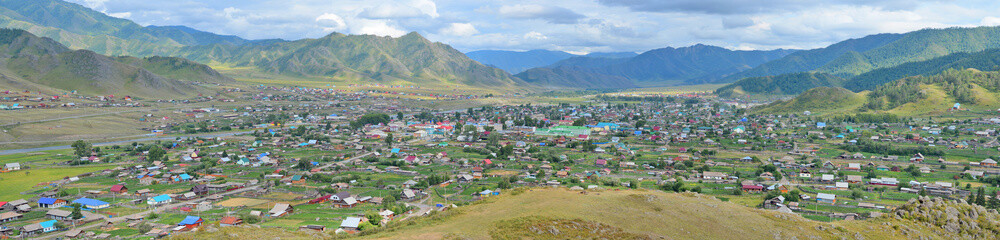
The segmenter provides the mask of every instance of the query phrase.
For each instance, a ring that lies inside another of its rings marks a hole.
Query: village
[[[559,188],[584,194],[633,189],[673,192],[695,192],[749,207],[795,214],[817,221],[850,221],[879,216],[919,196],[937,196],[949,199],[965,199],[993,209],[1000,207],[998,132],[1000,118],[986,116],[965,120],[906,119],[887,115],[862,114],[849,118],[820,118],[807,113],[784,116],[747,114],[745,109],[707,95],[600,96],[576,103],[500,105],[486,105],[450,110],[421,107],[421,101],[458,101],[482,98],[515,98],[519,96],[491,96],[407,94],[391,90],[351,92],[261,85],[251,90],[230,89],[232,102],[200,97],[218,105],[183,105],[173,112],[153,112],[134,116],[148,123],[139,129],[161,139],[97,146],[97,142],[77,141],[68,149],[0,155],[4,188],[0,205],[0,234],[7,238],[155,238],[228,227],[252,226],[326,234],[360,234],[513,193],[539,188]],[[10,111],[44,111],[37,105]],[[88,108],[94,105],[63,106],[63,108]],[[164,103],[136,101],[138,105]]]

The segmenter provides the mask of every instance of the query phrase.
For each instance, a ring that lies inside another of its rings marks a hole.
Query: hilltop
[[[798,73],[783,74],[775,76],[757,77],[746,78],[716,90],[716,94],[723,97],[731,97],[748,93],[757,94],[772,94],[776,95],[791,94],[798,94],[812,88],[821,87],[840,86],[844,80],[831,74],[821,73],[804,72]]]
[[[392,239],[546,239],[554,238],[663,239],[726,239],[735,236],[750,239],[809,239],[813,238],[830,239],[842,238],[855,239],[909,239],[920,236],[935,237],[938,232],[933,228],[911,221],[904,221],[887,218],[878,218],[865,221],[846,221],[830,223],[817,222],[795,215],[745,207],[709,196],[692,193],[670,193],[636,190],[590,192],[586,194],[565,189],[537,188],[520,193],[501,196],[397,225],[392,225],[376,233],[361,236],[361,238]],[[221,231],[174,235],[174,239],[231,238],[299,238],[321,237],[297,232],[287,232],[253,228],[228,228]],[[906,228],[906,232],[897,229]]]
[[[792,99],[782,101],[778,101],[753,109],[754,112],[777,114],[800,114],[807,110],[817,114],[846,112],[853,109],[858,109],[866,103],[867,99],[865,94],[861,94],[855,93],[843,88],[835,87],[818,87],[806,91]]]

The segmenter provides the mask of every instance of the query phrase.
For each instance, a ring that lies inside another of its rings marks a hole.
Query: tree
[[[388,146],[392,146],[394,139],[393,139],[394,137],[392,133],[388,133],[384,140],[384,141]]]
[[[70,216],[72,219],[77,220],[84,218],[81,212],[81,204],[77,203],[74,203],[70,205],[73,207],[73,210]]]
[[[364,231],[370,229],[372,229],[376,226],[368,222],[363,222],[358,225],[358,230],[360,231]]]
[[[74,153],[79,157],[84,157],[90,155],[92,148],[91,144],[82,140],[77,140],[70,146],[74,149]]]
[[[380,225],[382,220],[382,216],[377,212],[373,210],[370,210],[365,213],[367,219],[368,217],[368,222],[373,225]]]
[[[160,161],[165,160],[166,156],[166,151],[161,148],[158,146],[152,146],[149,150],[147,156],[147,160],[150,161]]]

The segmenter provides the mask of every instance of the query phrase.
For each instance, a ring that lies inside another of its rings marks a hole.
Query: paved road
[[[114,145],[134,142],[138,142],[162,140],[173,140],[179,137],[182,138],[197,138],[195,137],[207,138],[224,137],[252,133],[252,131],[244,131],[240,132],[218,133],[211,133],[195,135],[175,136],[153,137],[146,138],[115,141],[96,143],[92,144],[95,146]],[[61,145],[59,146],[42,147],[34,148],[0,150],[0,155],[5,155],[21,153],[26,153],[38,151],[58,150],[65,149],[70,149],[71,145]],[[24,142],[2,142],[0,145],[16,143],[26,143]],[[141,137],[146,135],[137,135]]]
[[[128,216],[146,216],[152,213],[161,213],[165,210],[183,206],[192,203],[204,201],[208,196],[200,198],[166,205],[160,206],[156,208],[133,214],[124,216],[119,216],[108,220],[114,223],[124,222]],[[259,186],[251,186],[236,190],[218,194],[224,196],[257,189]],[[54,239],[64,237],[65,231],[59,232],[46,236],[34,238],[32,239]],[[83,231],[103,225],[101,224],[93,224],[85,226],[75,228]]]

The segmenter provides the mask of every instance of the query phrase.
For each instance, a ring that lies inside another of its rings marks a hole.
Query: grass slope
[[[908,222],[899,222],[886,218],[869,221],[823,223],[772,211],[749,208],[728,202],[723,202],[709,196],[690,193],[667,193],[656,191],[635,190],[592,192],[585,194],[564,189],[531,189],[519,194],[509,194],[490,199],[483,203],[466,206],[440,213],[378,233],[360,237],[380,239],[627,239],[733,239],[735,235],[742,239],[836,239],[844,237],[852,239],[906,239],[910,237],[896,232],[893,227],[905,226],[910,233],[925,236],[936,236],[929,228]],[[236,239],[248,237],[294,239],[309,237],[302,234],[252,228],[239,228],[232,230],[175,235],[176,239],[208,239],[229,238]]]

